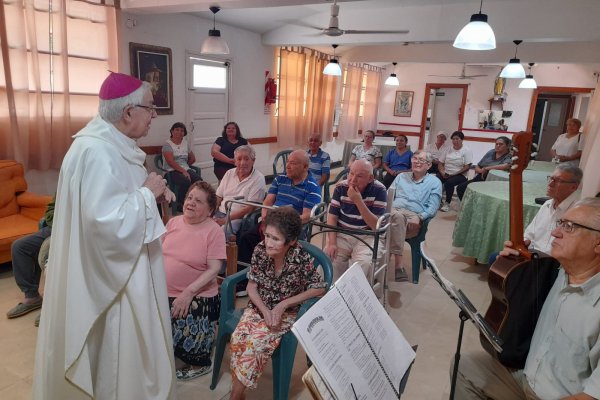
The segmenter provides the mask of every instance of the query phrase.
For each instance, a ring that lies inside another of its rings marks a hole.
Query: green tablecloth
[[[545,161],[541,161],[531,160],[526,170],[537,171],[541,171],[548,172],[548,175],[552,175],[551,174],[555,169],[557,165],[551,162]]]
[[[463,247],[463,255],[476,258],[479,263],[486,264],[489,256],[492,252],[501,250],[504,242],[509,238],[509,182],[493,181],[495,182],[477,182],[469,185],[462,200],[461,207],[453,232],[453,247]],[[538,212],[540,205],[535,204],[535,197],[546,196],[546,182],[542,183],[527,183],[523,189],[523,216],[525,228]]]
[[[540,171],[527,169],[523,171],[522,178],[523,182],[532,183],[536,183],[547,184],[547,177],[553,173],[546,171]],[[494,181],[509,181],[509,172],[505,171],[495,170],[491,170],[488,174],[486,180],[487,182]]]

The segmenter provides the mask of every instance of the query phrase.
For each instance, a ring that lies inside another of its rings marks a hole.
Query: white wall
[[[400,63],[395,69],[400,81],[400,87],[382,86],[378,117],[379,129],[390,129],[391,125],[383,126],[382,122],[421,125],[426,83],[452,83],[469,84],[462,130],[469,136],[494,137],[500,136],[497,132],[469,132],[468,129],[478,129],[478,110],[489,109],[488,99],[493,96],[494,81],[501,68],[467,66],[466,75],[485,74],[489,76],[476,78],[471,80],[448,77],[433,77],[427,75],[460,75],[462,64],[447,63]],[[600,64],[540,64],[533,67],[532,72],[538,86],[548,86],[592,88],[596,86],[596,80],[592,73],[600,69]],[[533,89],[518,89],[520,79],[508,79],[504,89],[507,95],[503,110],[512,110],[513,114],[509,124],[509,131],[517,132],[526,128]],[[395,94],[397,90],[414,91],[413,107],[411,117],[393,117]],[[486,150],[493,147],[492,143],[471,142],[467,144],[473,149],[475,159],[479,160]],[[395,126],[393,130],[403,130],[416,133],[420,128]],[[443,126],[435,128],[443,131]]]
[[[160,115],[153,120],[148,136],[139,141],[140,146],[162,145],[169,136],[169,129],[174,122],[181,121],[189,125],[189,119],[186,114],[186,52],[199,53],[201,44],[212,27],[211,21],[184,14],[147,15],[122,13],[118,23],[119,37],[119,71],[130,73],[129,42],[168,47],[172,52],[173,92],[173,115]],[[231,62],[232,79],[230,97],[229,119],[237,122],[246,138],[269,136],[271,118],[263,113],[264,97],[264,71],[272,70],[273,58],[273,48],[261,44],[260,36],[252,32],[218,23],[217,27],[230,47],[230,55],[226,56]],[[269,145],[257,145],[257,164],[263,172],[270,170],[270,163],[266,162],[269,149]],[[135,20],[135,26],[129,29],[126,25],[128,19]],[[214,133],[215,137],[221,135],[220,131]]]

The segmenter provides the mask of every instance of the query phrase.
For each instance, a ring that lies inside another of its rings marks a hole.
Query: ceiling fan
[[[335,0],[331,7],[331,15],[329,23],[329,27],[325,28],[318,27],[314,26],[308,26],[314,29],[320,30],[322,34],[329,36],[334,37],[340,36],[344,34],[404,34],[409,33],[409,30],[344,30],[339,28],[339,22],[338,18],[339,12],[339,7],[336,0]]]
[[[460,79],[473,79],[477,77],[482,77],[489,76],[484,74],[466,75],[466,65],[464,62],[463,65],[462,70],[460,75],[429,75],[427,76],[440,77],[452,77]]]

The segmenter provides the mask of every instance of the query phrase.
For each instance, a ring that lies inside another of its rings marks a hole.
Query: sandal
[[[43,300],[41,299],[34,303],[30,304],[20,303],[7,312],[7,318],[10,319],[16,318],[24,315],[30,312],[38,309],[42,307]]]
[[[196,378],[200,376],[205,375],[211,372],[213,366],[205,366],[197,368],[188,367],[176,370],[176,378],[179,380],[188,380]]]

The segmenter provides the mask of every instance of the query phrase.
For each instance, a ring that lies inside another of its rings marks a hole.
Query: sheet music
[[[425,254],[422,241],[421,246],[421,252],[423,257],[428,265],[434,279],[439,283],[442,288],[458,306],[470,319],[478,328],[480,331],[499,353],[502,351],[502,347],[503,342],[491,328],[482,315],[478,311],[463,292],[455,287],[453,283],[448,280],[442,275],[434,261]]]
[[[356,399],[398,399],[398,388],[402,378],[415,357],[414,351],[376,298],[360,266],[356,263],[346,271],[324,297],[312,307],[293,325],[292,329],[324,380],[338,399],[354,399],[356,394]]]

